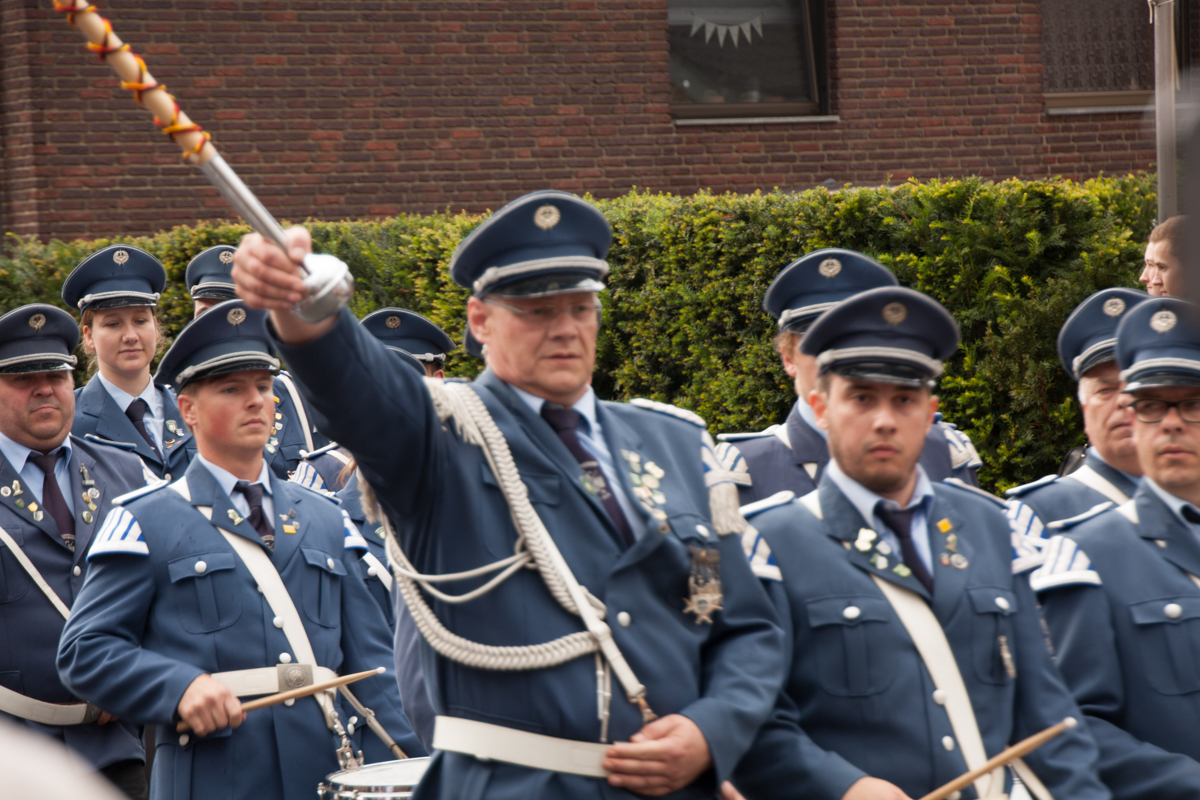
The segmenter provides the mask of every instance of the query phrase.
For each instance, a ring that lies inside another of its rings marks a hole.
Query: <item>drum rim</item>
[[[386,768],[401,764],[413,767],[417,766],[416,762],[423,762],[426,767],[411,785],[415,787],[420,781],[428,767],[431,757],[426,756],[407,759],[400,759],[363,765],[357,769],[343,770],[329,774],[325,779],[324,783],[330,785],[330,788],[340,787],[367,790],[388,786],[409,785],[391,779],[385,776]],[[375,778],[380,780],[354,785],[339,778],[361,776],[369,781]]]

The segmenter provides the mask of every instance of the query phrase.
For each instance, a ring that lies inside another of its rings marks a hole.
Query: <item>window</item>
[[[752,0],[742,3],[716,0],[668,0],[668,16],[672,89],[671,110],[678,119],[810,115],[822,113],[825,77],[824,58],[824,3],[820,0]]]
[[[1128,0],[1042,0],[1042,42],[1044,73],[1044,99],[1048,113],[1068,109],[1120,107],[1124,110],[1140,110],[1154,100],[1154,41],[1147,3]],[[1187,32],[1185,3],[1175,2],[1177,39]],[[1181,57],[1187,53],[1186,38],[1176,44]]]

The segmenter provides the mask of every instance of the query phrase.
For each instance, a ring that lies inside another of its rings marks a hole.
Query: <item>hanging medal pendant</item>
[[[694,614],[696,624],[711,623],[713,614],[723,608],[723,593],[720,578],[720,552],[713,548],[704,548],[689,546],[691,557],[691,569],[688,582],[689,596],[685,600],[684,612]]]

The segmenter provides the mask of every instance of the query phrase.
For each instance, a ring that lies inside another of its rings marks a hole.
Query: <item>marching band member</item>
[[[336,672],[356,672],[389,665],[391,654],[385,620],[354,571],[365,544],[331,499],[276,477],[262,456],[273,422],[273,373],[278,369],[262,312],[248,311],[239,300],[215,306],[180,333],[157,370],[161,381],[179,387],[181,415],[195,435],[199,453],[182,476],[118,499],[120,506],[94,538],[88,556],[90,570],[59,644],[58,665],[63,682],[76,693],[132,721],[159,725],[151,794],[157,800],[279,800],[306,797],[350,752],[334,753],[343,731],[337,703],[326,693],[244,715],[238,698],[327,680]],[[391,671],[356,683],[353,690],[409,756],[424,753],[407,725]],[[394,751],[372,736],[361,743],[368,762],[392,759]],[[192,731],[177,734],[175,724],[182,719]]]
[[[421,657],[437,717],[432,765],[417,792],[417,798],[553,798],[712,795],[746,749],[773,704],[782,674],[782,639],[774,613],[741,552],[735,494],[715,465],[702,419],[672,406],[599,402],[590,388],[611,228],[596,207],[561,191],[529,194],[503,207],[462,242],[450,263],[455,281],[473,290],[467,311],[471,332],[487,350],[488,369],[473,384],[438,383],[390,366],[393,355],[345,311],[312,326],[290,312],[304,294],[293,261],[310,248],[306,232],[292,228],[289,255],[253,234],[242,241],[233,270],[239,294],[251,305],[271,308],[274,332],[322,428],[355,454],[360,472],[395,525],[399,548],[389,550],[426,577],[500,566],[504,570],[455,584],[437,583],[445,602],[410,581],[409,608],[431,628]]]
[[[286,480],[295,472],[306,454],[328,446],[329,440],[315,428],[290,376],[282,370],[275,378],[274,402],[276,407],[272,433],[265,448],[268,465],[279,478]],[[236,297],[230,273],[235,248],[227,245],[217,245],[202,251],[189,262],[185,274],[185,283],[193,299],[194,317],[198,317],[214,305]]]
[[[1200,675],[1195,654],[1200,653],[1200,447],[1200,330],[1195,321],[1196,307],[1176,298],[1154,297],[1127,311],[1117,331],[1116,360],[1130,403],[1138,461],[1145,474],[1128,502],[1067,521],[1045,547],[1045,563],[1031,574],[1055,650],[1058,667],[1075,696],[1100,749],[1100,774],[1118,800],[1177,800],[1200,797]]]
[[[80,327],[87,352],[96,359],[97,373],[76,394],[76,415],[73,429],[76,436],[95,437],[125,446],[130,445],[151,472],[161,478],[182,475],[195,451],[195,442],[180,418],[174,390],[151,380],[150,366],[162,341],[156,307],[167,278],[162,264],[150,253],[129,245],[112,245],[89,255],[74,269],[63,284],[62,295],[68,306],[81,312]]]
[[[808,328],[829,308],[859,292],[875,288],[898,285],[892,272],[867,255],[846,249],[828,248],[811,252],[783,268],[764,296],[763,307],[779,324],[775,343],[786,372],[793,381],[797,399],[785,422],[756,433],[721,434],[719,450],[723,462],[733,470],[744,473],[739,491],[742,503],[748,504],[787,490],[802,496],[815,489],[830,458],[826,432],[817,425],[808,399],[815,385],[818,368],[814,358],[804,353],[802,346]],[[941,421],[940,413],[928,433],[920,463],[932,480],[956,478],[977,486],[976,472],[982,464],[969,438],[950,424]]]
[[[79,332],[74,319],[59,308],[41,304],[24,306],[0,317],[0,642],[0,713],[22,720],[25,727],[65,743],[131,798],[146,798],[145,756],[138,725],[80,701],[59,679],[54,665],[60,633],[84,581],[87,548],[110,511],[112,499],[143,485],[143,469],[135,455],[71,435],[74,414],[73,371]]]
[[[739,767],[733,782],[749,800],[804,797],[808,800],[898,800],[921,797],[1024,738],[1080,713],[1055,669],[1042,635],[1036,602],[1024,575],[1012,575],[1008,525],[1001,500],[958,481],[934,482],[919,463],[937,409],[931,388],[960,341],[954,318],[936,301],[909,289],[886,287],[861,293],[826,312],[806,333],[801,352],[817,362],[816,390],[809,396],[816,424],[827,433],[831,459],[816,490],[796,500],[787,492],[744,509],[751,527],[744,535],[746,550],[791,631],[791,669],[776,711]],[[1029,753],[1020,777],[1037,797],[1104,800],[1109,794],[1093,772],[1097,747],[1081,725]],[[1008,772],[1003,767],[981,777],[962,797],[1005,797]]]
[[[1083,514],[1102,504],[1119,505],[1131,499],[1142,473],[1133,436],[1133,428],[1115,361],[1116,329],[1122,319],[1148,295],[1125,288],[1111,288],[1095,293],[1078,306],[1063,325],[1058,338],[1058,352],[1064,368],[1078,383],[1078,395],[1088,441],[1082,464],[1066,476],[1049,475],[1031,483],[1006,491],[1015,536],[1026,536],[1037,542],[1052,534],[1045,526]],[[1017,570],[1040,564],[1040,552],[1028,543],[1014,543],[1020,553]]]

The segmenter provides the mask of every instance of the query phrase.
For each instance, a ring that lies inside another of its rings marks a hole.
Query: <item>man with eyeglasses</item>
[[[397,582],[425,638],[420,653],[436,717],[433,761],[417,793],[422,799],[626,797],[684,792],[688,797],[713,797],[770,712],[783,677],[783,635],[766,594],[753,576],[737,535],[743,526],[731,477],[719,470],[703,420],[687,411],[659,403],[601,403],[591,388],[611,229],[598,208],[565,192],[542,191],[515,200],[483,222],[461,243],[449,262],[453,280],[472,291],[466,310],[471,337],[486,351],[487,370],[471,384],[437,383],[389,366],[392,355],[346,311],[312,326],[291,312],[304,295],[294,262],[310,249],[306,232],[293,228],[288,256],[254,234],[244,240],[234,261],[238,293],[252,305],[268,309],[282,351],[318,416],[318,425],[355,454],[360,472],[396,531],[388,553],[409,563],[422,582]]]
[[[1131,404],[1135,441],[1144,476],[1129,503],[1062,524],[1063,533],[1046,542],[1044,564],[1031,574],[1057,656],[1057,663],[1077,701],[1100,748],[1099,772],[1117,800],[1167,800],[1200,797],[1200,330],[1195,306],[1175,298],[1161,297],[1146,300],[1128,313],[1118,328],[1116,356]]]

